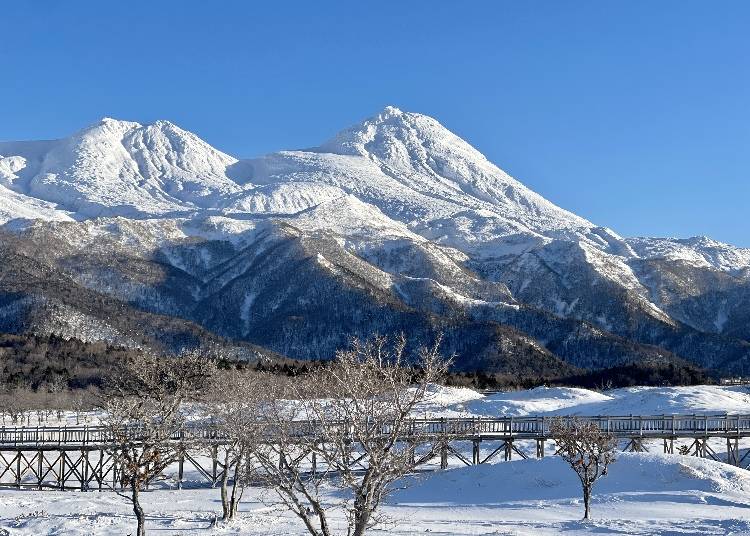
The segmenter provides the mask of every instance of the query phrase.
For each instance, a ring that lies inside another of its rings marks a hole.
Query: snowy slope
[[[736,273],[742,270],[747,270],[750,265],[750,248],[739,248],[704,237],[694,237],[686,239],[666,238],[637,238],[627,239],[627,243],[631,246],[638,257],[650,259],[655,258],[676,261],[682,261],[700,267],[707,267],[731,273]]]
[[[9,189],[6,186],[0,185],[0,198],[2,201],[0,204],[0,221],[6,223],[15,220],[28,220],[41,219],[51,221],[74,221],[68,212],[58,209],[55,204],[33,198]]]
[[[441,244],[496,254],[505,252],[505,245],[498,243],[498,239],[508,237],[529,247],[544,241],[543,236],[587,236],[595,225],[554,205],[499,169],[471,146],[430,117],[388,107],[378,115],[342,132],[321,146],[305,151],[288,151],[245,162],[252,171],[247,180],[254,183],[296,182],[306,180],[334,185],[378,207],[391,218],[404,222],[420,234]]]
[[[577,477],[559,456],[539,460],[531,460],[515,463],[499,463],[475,466],[438,473],[423,481],[416,479],[415,485],[398,492],[391,501],[399,504],[460,506],[467,505],[496,505],[538,500],[561,500],[575,498]],[[750,494],[750,473],[742,469],[713,461],[693,458],[647,454],[621,453],[606,475],[595,486],[598,503],[607,503],[606,495],[617,494],[679,493],[687,490],[723,494],[727,499],[743,497],[742,504]],[[513,482],[514,486],[492,486],[493,482]]]
[[[220,205],[224,198],[240,190],[239,186],[226,176],[227,167],[235,163],[235,159],[211,147],[196,136],[164,120],[145,126],[136,123],[106,118],[68,138],[46,143],[42,146],[35,142],[0,143],[0,154],[9,154],[16,159],[15,178],[0,168],[0,181],[17,192],[58,204],[82,218],[119,215],[133,216],[160,215]]]

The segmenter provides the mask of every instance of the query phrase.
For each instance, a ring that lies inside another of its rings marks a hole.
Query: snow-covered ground
[[[486,417],[511,416],[530,416],[572,414],[589,416],[600,415],[621,416],[625,415],[700,414],[750,414],[750,386],[718,386],[704,385],[680,387],[635,387],[598,391],[577,388],[555,387],[539,387],[534,389],[495,393],[484,395],[473,390],[464,388],[435,387],[428,402],[423,406],[422,411],[449,416]]]
[[[429,533],[447,535],[510,534],[526,535],[581,534],[700,535],[718,534],[750,534],[750,472],[712,461],[674,455],[622,454],[598,485],[592,505],[593,521],[581,522],[582,506],[578,481],[574,473],[559,458],[506,462],[438,471],[407,480],[404,487],[391,496],[383,510],[390,522],[372,533],[379,534],[408,535]],[[132,532],[132,518],[128,501],[112,492],[43,492],[3,490],[0,494],[0,534],[19,535],[73,534],[122,535]],[[297,520],[269,502],[272,496],[258,487],[246,491],[239,520],[228,526],[213,526],[214,517],[220,510],[219,494],[217,489],[159,490],[144,492],[143,501],[148,513],[148,526],[152,534],[185,535],[233,534],[254,535],[302,535],[305,531]]]
[[[452,417],[491,417],[514,416],[569,415],[603,415],[620,416],[629,415],[712,414],[750,414],[750,386],[726,386],[706,385],[679,387],[634,387],[601,391],[563,387],[540,387],[532,389],[484,394],[468,388],[450,387],[434,385],[431,389],[428,399],[417,411],[418,416],[428,415]],[[62,411],[59,415],[55,412],[46,414],[41,420],[39,412],[30,412],[24,415],[23,422],[14,423],[6,413],[0,419],[0,424],[4,426],[17,426],[97,425],[101,412],[84,412]],[[191,412],[199,419],[200,408],[193,408]]]
[[[404,480],[383,510],[391,521],[372,533],[406,535],[429,533],[448,535],[509,534],[612,534],[673,535],[750,534],[750,472],[717,462],[692,457],[654,453],[623,453],[595,489],[592,522],[581,522],[582,505],[577,477],[559,458],[521,460],[466,467],[454,458],[448,471],[437,470]],[[435,387],[429,402],[422,408],[422,412],[474,416],[576,414],[591,414],[750,413],[750,389],[740,387],[696,386],[692,387],[614,389],[602,392],[565,388],[546,388],[484,395],[468,389]],[[0,535],[86,534],[119,535],[132,533],[133,521],[128,500],[111,491],[67,492],[0,489]],[[272,494],[261,488],[249,488],[244,497],[239,521],[227,526],[213,526],[220,506],[218,489],[173,489],[165,482],[142,494],[151,534],[187,534],[301,535],[306,533],[298,521],[272,502]]]

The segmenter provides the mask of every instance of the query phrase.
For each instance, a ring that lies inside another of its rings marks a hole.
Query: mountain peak
[[[120,136],[131,130],[142,127],[141,123],[116,119],[109,117],[104,117],[98,121],[84,128],[76,134],[78,136],[83,137],[103,135],[110,135],[114,134]]]
[[[414,148],[431,145],[438,139],[446,139],[457,140],[469,147],[465,142],[456,136],[434,119],[425,115],[403,111],[393,106],[386,106],[382,111],[344,130],[314,150],[316,152],[328,152],[336,154],[365,156],[372,155],[386,158],[399,146]],[[401,154],[400,157],[414,156]],[[477,151],[476,155],[481,156]]]
[[[131,121],[123,120],[107,116],[101,118],[98,122],[94,124],[94,126],[99,125],[103,125],[110,124],[117,125],[121,124],[130,125],[140,125],[140,123],[135,122]]]
[[[81,130],[80,133],[84,134],[95,133],[113,133],[122,134],[136,130],[157,131],[173,133],[185,136],[195,136],[191,133],[181,128],[171,121],[160,119],[150,123],[141,123],[133,121],[123,120],[110,117],[104,117],[97,122]]]
[[[378,114],[378,117],[388,118],[391,117],[399,116],[404,114],[404,112],[398,108],[394,106],[388,105]]]
[[[594,226],[590,222],[556,206],[511,177],[489,161],[476,149],[431,117],[388,106],[375,115],[342,131],[319,147],[308,150],[276,153],[251,162],[252,181],[261,184],[304,181],[325,183],[342,189],[377,207],[390,217],[408,225],[426,235],[437,237],[446,245],[482,242],[475,235],[499,237],[521,232],[555,235],[567,232],[583,236]]]

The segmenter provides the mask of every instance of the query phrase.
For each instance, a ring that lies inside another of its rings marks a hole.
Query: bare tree
[[[334,532],[329,519],[330,510],[344,510],[348,536],[361,536],[371,527],[382,521],[377,510],[396,481],[436,455],[447,439],[412,419],[415,410],[428,396],[430,384],[440,381],[450,363],[439,354],[439,339],[432,347],[419,349],[412,368],[406,360],[406,341],[403,336],[391,342],[385,337],[378,336],[366,341],[354,340],[350,349],[338,352],[332,366],[291,383],[285,393],[279,392],[264,414],[269,418],[266,435],[273,438],[255,456],[282,502],[301,519],[309,533],[315,536],[332,536]],[[337,486],[348,492],[344,501],[329,501],[322,492],[323,485]]]
[[[82,393],[74,393],[72,400],[72,408],[74,412],[76,425],[80,425],[80,421],[86,407],[84,398]]]
[[[213,383],[209,400],[209,407],[215,424],[225,443],[222,447],[224,456],[221,482],[222,520],[227,521],[234,519],[246,483],[253,474],[250,456],[256,449],[262,435],[263,429],[261,415],[270,392],[269,388],[273,381],[269,374],[252,371],[241,371],[231,369],[217,374]],[[231,490],[229,485],[231,476]]]
[[[581,481],[584,503],[584,519],[590,519],[590,500],[593,487],[597,480],[606,474],[609,465],[615,461],[615,457],[617,445],[616,439],[610,434],[602,431],[596,422],[575,418],[557,418],[551,423],[550,434],[554,438],[557,448],[557,452],[575,471]]]
[[[62,413],[64,395],[67,394],[68,388],[68,382],[59,376],[54,378],[49,384],[47,390],[47,408],[54,408],[60,421]]]
[[[111,450],[120,473],[121,482],[130,488],[130,498],[137,521],[137,536],[145,536],[145,514],[140,502],[140,491],[173,463],[186,448],[189,440],[185,435],[186,417],[181,406],[201,393],[205,387],[213,369],[213,363],[196,355],[187,355],[172,359],[143,354],[127,360],[122,367],[110,380],[103,402],[104,415],[101,423],[107,427],[113,445]]]

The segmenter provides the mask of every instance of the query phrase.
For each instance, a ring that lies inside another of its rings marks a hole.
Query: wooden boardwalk
[[[85,490],[118,487],[118,471],[112,451],[112,441],[106,428],[97,426],[35,427],[0,427],[0,486]],[[577,417],[596,422],[600,428],[618,439],[623,450],[640,451],[657,448],[666,453],[706,457],[746,469],[750,468],[750,415],[684,415],[674,415]],[[550,426],[555,417],[499,417],[495,418],[462,418],[412,419],[403,440],[408,441],[410,436],[448,436],[450,441],[440,454],[440,468],[446,468],[452,458],[468,465],[486,463],[496,458],[510,460],[515,456],[523,458],[545,456],[545,443],[551,441]],[[215,486],[222,476],[221,449],[226,442],[216,428],[206,424],[188,426],[183,434],[199,445],[194,452],[188,452],[176,465],[171,481],[178,488],[183,486],[186,466],[198,476],[189,484]],[[315,433],[314,426],[300,425],[299,435]],[[131,431],[137,439],[137,428]]]

